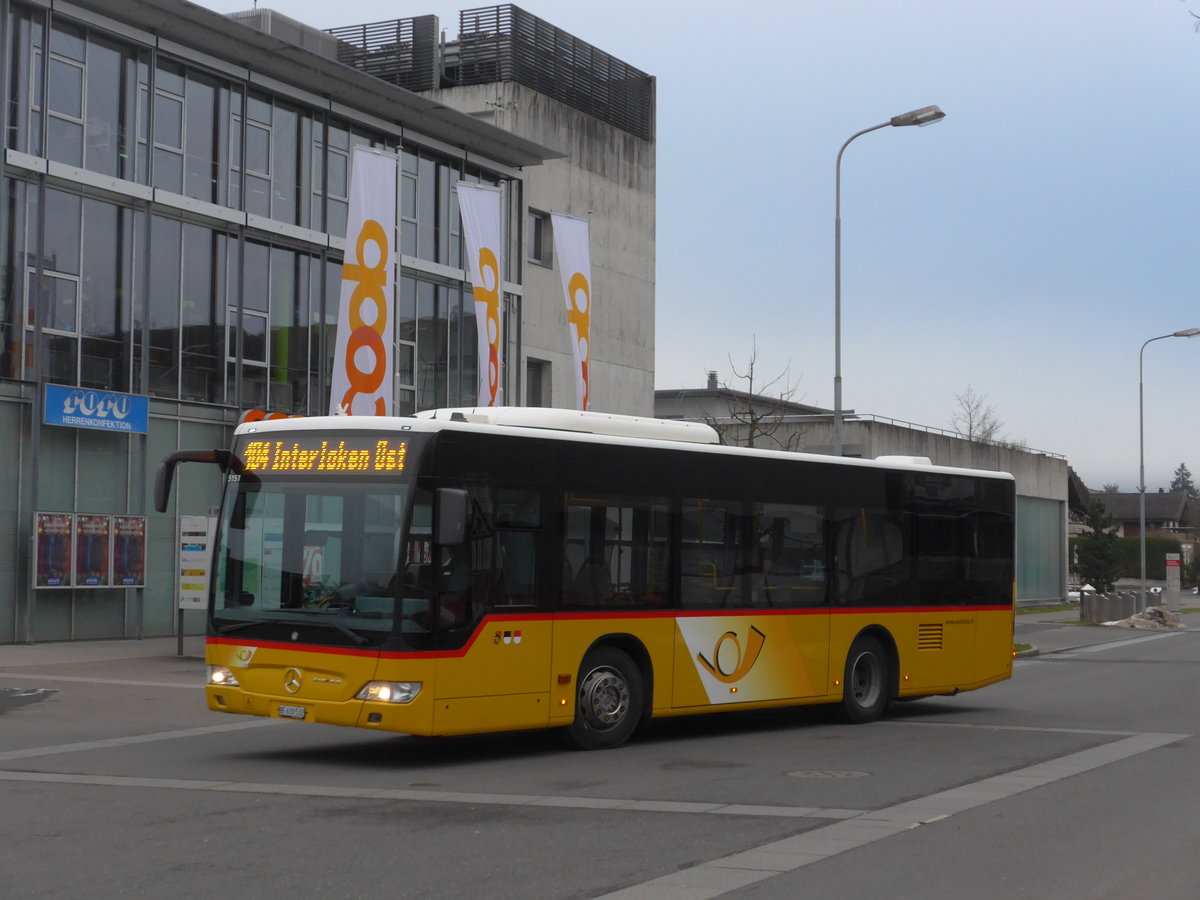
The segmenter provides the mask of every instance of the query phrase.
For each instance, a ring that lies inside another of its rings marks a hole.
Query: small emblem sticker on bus
[[[249,666],[255,654],[257,647],[238,647],[233,650],[229,663],[231,667],[245,668]]]
[[[494,633],[493,640],[495,644],[520,644],[522,641],[522,632],[518,630],[514,631],[497,631]]]

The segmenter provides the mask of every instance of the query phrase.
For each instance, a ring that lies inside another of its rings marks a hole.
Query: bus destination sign
[[[399,472],[404,470],[407,445],[404,441],[395,442],[385,439],[318,441],[314,437],[303,440],[256,440],[248,442],[245,447],[244,458],[245,469],[252,472],[325,473],[362,473]]]

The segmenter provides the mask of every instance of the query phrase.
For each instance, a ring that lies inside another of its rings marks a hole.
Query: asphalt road
[[[439,740],[384,736],[318,725],[224,716],[203,708],[200,658],[174,656],[174,642],[140,642],[89,653],[86,645],[0,649],[0,895],[6,898],[218,897],[622,898],[688,900],[711,897],[1195,898],[1200,880],[1200,755],[1200,629],[1160,634],[1080,627],[1020,617],[1017,639],[1040,645],[1043,655],[1018,661],[1014,680],[975,693],[898,705],[887,720],[867,726],[838,725],[819,708],[662,721],[619,751],[570,751],[553,732]]]

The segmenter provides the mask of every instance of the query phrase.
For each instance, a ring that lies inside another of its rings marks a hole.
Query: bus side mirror
[[[166,512],[175,469],[179,462],[198,462],[216,464],[225,472],[231,468],[232,454],[227,450],[180,450],[169,454],[160,465],[156,473],[154,492],[154,501],[156,510],[161,513]]]
[[[469,495],[467,490],[455,488],[440,488],[436,490],[435,527],[435,543],[445,546],[462,545],[466,540],[466,529],[469,506]]]

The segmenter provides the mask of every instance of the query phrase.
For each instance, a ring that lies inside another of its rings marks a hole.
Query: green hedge
[[[1165,580],[1165,555],[1169,553],[1181,554],[1180,542],[1175,538],[1156,536],[1148,536],[1146,540],[1147,580]],[[1117,543],[1120,556],[1120,578],[1140,579],[1140,540],[1136,537],[1117,538]],[[1083,537],[1071,537],[1069,541],[1071,558],[1074,559],[1074,548],[1087,539]],[[1191,567],[1185,567],[1182,574],[1183,580],[1191,584]]]

